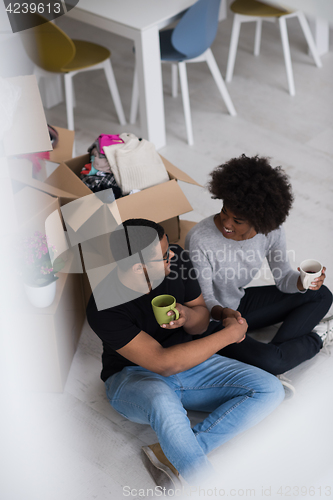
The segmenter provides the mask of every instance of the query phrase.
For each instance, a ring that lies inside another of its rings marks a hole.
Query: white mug
[[[319,261],[312,259],[308,259],[303,261],[300,265],[300,275],[302,284],[304,289],[308,289],[314,279],[321,276],[323,267]]]

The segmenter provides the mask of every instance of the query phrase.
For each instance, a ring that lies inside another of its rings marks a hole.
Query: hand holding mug
[[[326,269],[321,263],[315,260],[311,259],[307,259],[301,263],[298,269],[300,272],[300,278],[303,288],[303,289],[318,290],[322,285],[326,277],[325,273]]]
[[[151,301],[154,314],[157,321],[161,326],[169,324],[171,321],[179,319],[179,312],[176,306],[176,299],[171,295],[160,295],[156,297]]]
[[[187,313],[188,309],[187,307],[178,303],[176,303],[175,307],[179,313],[179,317],[177,318],[176,318],[169,311],[168,315],[170,315],[171,314],[171,321],[168,323],[162,324],[161,326],[166,329],[172,329],[179,328],[185,325],[186,321],[187,321],[188,317]]]

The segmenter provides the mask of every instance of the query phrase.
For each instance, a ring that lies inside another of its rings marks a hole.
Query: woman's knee
[[[320,291],[322,295],[324,301],[327,302],[329,308],[330,307],[331,307],[333,300],[333,296],[331,291],[324,285],[322,285],[320,289],[317,291]]]
[[[322,285],[319,289],[314,291],[312,290],[308,290],[313,298],[313,301],[318,300],[326,304],[328,309],[331,307],[333,299],[332,292],[324,285]]]

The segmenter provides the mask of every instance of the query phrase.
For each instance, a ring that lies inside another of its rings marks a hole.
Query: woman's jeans
[[[322,339],[312,331],[328,311],[332,303],[332,295],[326,286],[322,285],[318,291],[308,290],[304,293],[287,294],[280,291],[274,286],[249,287],[245,290],[245,294],[240,303],[238,310],[246,320],[249,326],[248,331],[259,329],[273,324],[282,322],[281,326],[271,342],[267,344],[257,341],[248,336],[240,344],[232,344],[221,350],[219,354],[256,366],[276,375],[291,369],[306,360],[310,359],[318,353],[322,346]],[[221,328],[221,323],[214,322],[216,326],[210,325],[210,332],[215,331]]]
[[[137,366],[126,367],[120,372],[113,375],[105,382],[107,395],[113,408],[128,419],[134,422],[151,425],[166,456],[186,481],[200,485],[200,478],[207,478],[214,471],[206,456],[211,451],[241,432],[258,423],[276,408],[284,399],[284,390],[279,380],[270,374],[259,369],[219,355],[214,355],[206,361],[186,371],[166,377]],[[208,411],[209,415],[192,429],[186,410]]]

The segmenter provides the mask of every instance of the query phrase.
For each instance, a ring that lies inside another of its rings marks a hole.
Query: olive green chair
[[[38,14],[34,14],[32,19],[39,25],[22,32],[21,35],[24,47],[28,55],[35,65],[34,72],[38,81],[43,77],[50,76],[50,73],[64,75],[68,130],[74,130],[74,93],[72,80],[75,75],[82,72],[100,69],[104,70],[107,81],[113,100],[120,124],[125,125],[126,121],[111,63],[110,58],[111,53],[107,48],[88,41],[73,40],[63,31],[52,22],[44,22],[47,20]]]
[[[286,20],[293,17],[297,17],[299,21],[311,53],[318,68],[322,66],[307,20],[303,12],[299,11],[290,11],[283,7],[279,8],[254,0],[235,0],[230,6],[231,11],[234,12],[234,18],[228,58],[226,77],[226,82],[231,82],[233,74],[241,23],[254,21],[256,24],[256,28],[254,48],[254,56],[259,55],[261,38],[262,21],[273,21],[278,20],[279,24],[287,76],[289,91],[290,95],[295,95],[295,88],[291,60],[287,29]]]

